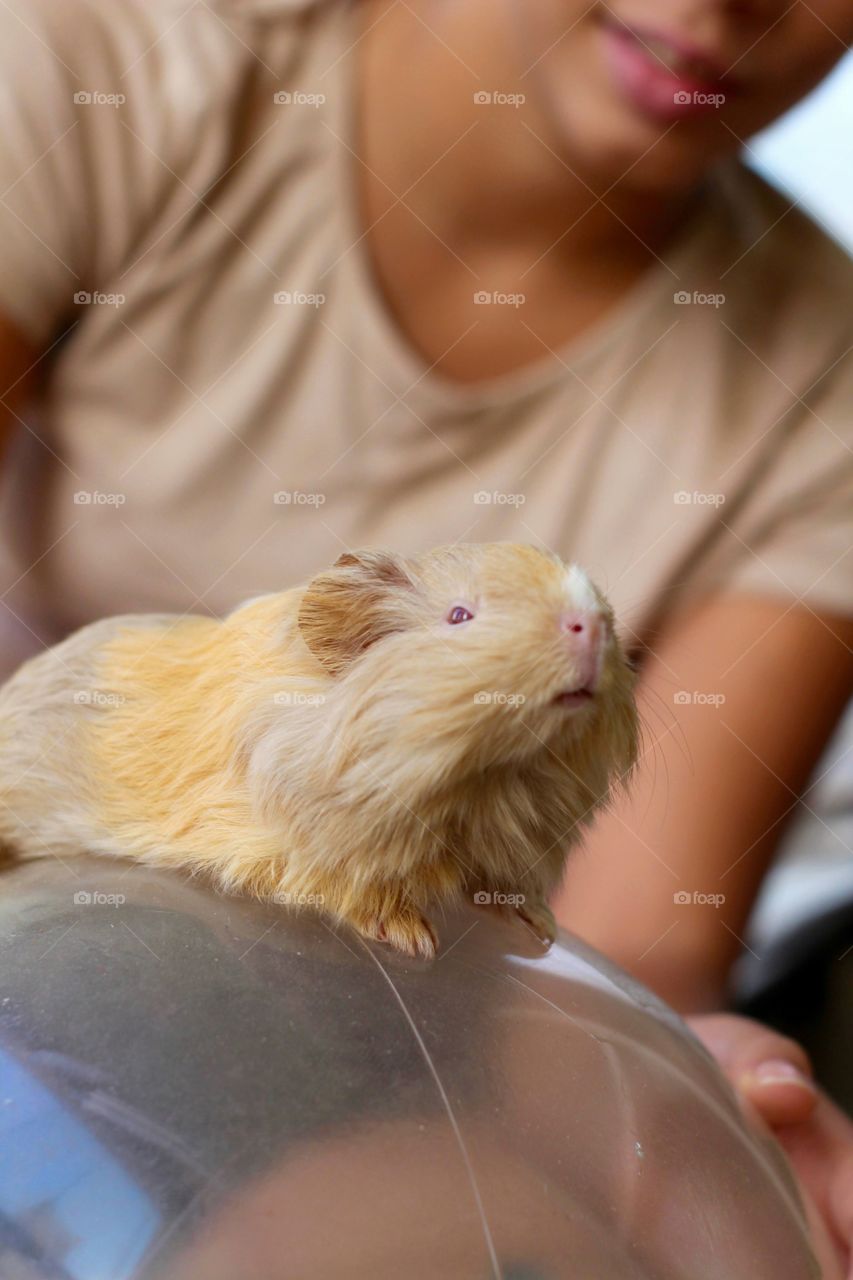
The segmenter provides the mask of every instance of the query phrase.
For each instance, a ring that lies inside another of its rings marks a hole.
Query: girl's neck
[[[359,148],[374,185],[383,189],[378,204],[383,213],[400,202],[440,240],[464,257],[466,245],[481,251],[517,245],[534,255],[548,251],[555,269],[607,253],[622,259],[651,259],[663,252],[695,201],[696,186],[674,182],[645,188],[632,179],[631,166],[620,166],[612,173],[582,171],[544,112],[536,111],[504,45],[505,35],[497,21],[478,33],[476,48],[467,59],[466,31],[428,29],[407,5],[386,8],[387,0],[363,0],[364,22],[359,75]],[[475,102],[475,94],[499,94],[510,101]],[[524,95],[524,111],[511,105],[512,95]]]
[[[449,29],[460,10],[476,10],[476,3],[436,0],[434,8],[447,25],[437,32],[426,27],[406,4],[379,15],[388,0],[361,0],[364,34],[357,46],[357,116],[354,133],[361,164],[354,164],[363,248],[370,258],[374,281],[398,330],[429,368],[458,383],[479,383],[547,362],[549,353],[560,353],[610,315],[643,274],[665,262],[669,244],[685,217],[694,192],[639,183],[627,162],[614,175],[582,173],[545,111],[517,110],[508,103],[478,104],[476,92],[525,93],[525,85],[510,75],[512,60],[501,46],[497,21],[478,21],[476,49],[467,49],[463,33]],[[520,301],[519,307],[475,305],[484,295]]]

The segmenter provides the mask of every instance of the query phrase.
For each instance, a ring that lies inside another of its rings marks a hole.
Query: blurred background
[[[853,254],[853,54],[848,54],[818,89],[774,125],[753,139],[749,159],[753,167],[799,202]]]
[[[827,1084],[853,1114],[853,1046],[837,1030],[846,1024],[843,1011],[853,1009],[853,950],[848,942],[853,900],[853,703],[821,760],[785,837],[777,861],[766,880],[752,920],[748,943],[755,954],[746,953],[738,971],[738,1000],[746,1011],[771,1021],[807,1043]],[[853,54],[848,54],[815,92],[749,144],[748,163],[800,205],[853,254]]]

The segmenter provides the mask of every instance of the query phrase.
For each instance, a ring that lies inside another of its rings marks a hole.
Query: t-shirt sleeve
[[[42,0],[13,0],[0,6],[0,109],[4,126],[0,135],[0,309],[32,341],[42,346],[74,306],[74,297],[88,274],[95,226],[87,208],[84,140],[81,134],[80,106],[74,95],[86,92],[85,75],[67,60],[77,5],[75,0],[49,5]]]
[[[814,611],[853,616],[853,384],[853,354],[848,354],[824,377],[819,394],[805,396],[790,409],[790,421],[770,436],[770,464],[741,518],[730,518],[723,507],[722,518],[726,524],[731,558],[724,585],[726,589],[777,596],[800,601]]]
[[[165,35],[175,23],[174,6],[161,0],[1,0],[0,13],[0,308],[36,346],[44,346],[95,290],[113,292],[132,252],[179,181],[174,172],[192,151],[192,119],[180,106],[180,95],[168,94],[171,65],[164,66]],[[182,51],[194,34],[188,21]]]

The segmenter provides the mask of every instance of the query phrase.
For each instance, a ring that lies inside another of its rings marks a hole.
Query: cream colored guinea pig
[[[431,904],[454,897],[512,903],[540,936],[552,939],[555,925],[546,900],[560,879],[567,851],[635,759],[638,732],[631,673],[614,634],[612,610],[582,570],[530,546],[497,543],[447,546],[412,559],[377,549],[347,553],[303,587],[251,600],[221,621],[199,616],[124,616],[96,622],[25,664],[0,690],[0,840],[20,856],[96,852],[209,873],[218,885],[294,904],[315,903],[368,938],[385,940],[406,953],[432,956],[437,942],[425,913]]]

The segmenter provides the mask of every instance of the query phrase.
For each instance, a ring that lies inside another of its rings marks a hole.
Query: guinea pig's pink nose
[[[601,613],[592,609],[573,609],[562,614],[560,618],[560,629],[567,637],[570,654],[578,671],[579,684],[590,689],[594,689],[600,674],[604,635],[604,621]]]
[[[572,637],[574,645],[579,648],[595,648],[600,645],[602,632],[602,619],[601,614],[590,610],[571,610],[562,615],[560,621],[561,629]]]

